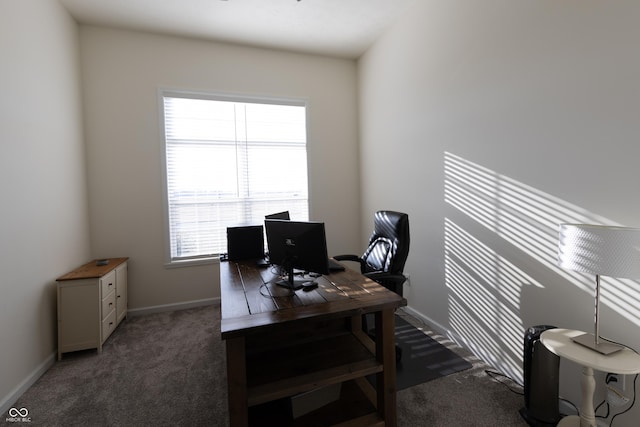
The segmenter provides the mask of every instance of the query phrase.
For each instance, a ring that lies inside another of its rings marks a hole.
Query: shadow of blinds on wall
[[[232,226],[262,224],[266,214],[289,210],[293,219],[308,220],[308,196],[306,142],[306,107],[304,103],[278,100],[252,100],[168,92],[162,92],[165,144],[166,204],[170,254],[170,262],[213,256],[226,251],[226,228]]]
[[[449,152],[444,152],[444,201],[451,208],[444,220],[445,283],[449,291],[449,321],[454,332],[463,341],[457,341],[511,377],[520,379],[522,363],[522,338],[525,328],[532,324],[522,322],[529,317],[523,311],[522,301],[529,299],[534,295],[544,304],[533,309],[536,318],[541,310],[561,310],[563,302],[549,301],[548,296],[554,298],[561,294],[560,289],[572,286],[587,295],[586,301],[591,302],[594,291],[594,281],[592,276],[564,269],[557,264],[559,224],[564,222],[621,225],[546,192],[467,159]],[[602,305],[635,325],[640,325],[640,293],[633,280],[603,277]],[[593,324],[589,316],[583,316],[586,329]],[[604,336],[617,333],[614,329],[602,332]],[[560,317],[559,311],[553,315]]]

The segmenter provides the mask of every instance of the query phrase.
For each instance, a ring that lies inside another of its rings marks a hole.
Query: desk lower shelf
[[[323,427],[340,425],[342,427],[384,425],[384,420],[377,414],[375,405],[364,390],[362,382],[369,384],[366,379],[358,379],[342,383],[339,399],[329,403],[313,411],[296,418],[292,416],[293,409],[291,399],[281,399],[249,408],[249,426],[254,427],[288,426],[293,427]]]
[[[247,365],[248,405],[252,406],[316,389],[322,387],[363,377],[383,371],[383,366],[376,358],[358,336],[350,333],[344,334],[277,348],[271,348],[264,351],[247,352]]]

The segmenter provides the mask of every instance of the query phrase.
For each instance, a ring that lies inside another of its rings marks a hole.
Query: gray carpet
[[[128,318],[106,342],[100,355],[94,350],[90,350],[65,354],[62,361],[58,362],[12,406],[19,408],[27,407],[33,425],[54,426],[96,426],[119,425],[142,426],[195,425],[210,426],[226,424],[226,377],[224,365],[224,347],[220,339],[219,309],[210,307]]]
[[[224,345],[220,339],[219,306],[206,307],[128,318],[108,339],[100,356],[93,350],[67,354],[37,381],[13,406],[28,408],[32,426],[228,426]],[[486,366],[442,337],[433,337],[471,362],[473,368],[405,389],[398,392],[398,426],[417,426],[526,426],[517,413],[524,399],[484,373]],[[412,318],[402,316],[421,329],[429,329]],[[3,425],[17,425],[6,422],[4,413],[0,420]]]

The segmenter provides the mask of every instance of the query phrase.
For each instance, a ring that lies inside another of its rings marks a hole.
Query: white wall
[[[219,297],[217,264],[183,268],[165,269],[165,234],[163,219],[161,150],[163,142],[159,121],[158,88],[166,88],[309,99],[309,143],[310,219],[326,221],[329,253],[359,250],[359,199],[357,131],[356,61],[321,57],[87,26],[81,28],[81,56],[86,127],[92,242],[92,253],[97,257],[130,256],[129,281],[129,306],[134,309]]]
[[[76,24],[56,1],[0,0],[0,137],[0,174],[3,201],[0,217],[0,269],[2,276],[0,283],[0,413],[5,414],[8,407],[53,360],[56,343],[56,311],[55,278],[90,259],[89,234],[85,160],[82,136],[77,31]]]
[[[412,246],[407,268],[412,284],[406,288],[409,305],[508,375],[521,379],[522,339],[526,327],[542,324],[592,331],[593,313],[593,278],[568,273],[555,266],[558,223],[575,221],[616,223],[640,227],[639,168],[640,57],[638,53],[640,3],[631,1],[603,2],[592,0],[517,2],[498,0],[479,1],[419,1],[359,62],[362,206],[362,224],[380,207],[409,212],[412,231]],[[601,334],[640,350],[640,296],[637,283],[604,281]],[[563,361],[561,392],[578,404],[578,369]],[[630,426],[640,413],[639,407],[616,419],[616,426]],[[391,161],[394,166],[387,175],[380,173]]]

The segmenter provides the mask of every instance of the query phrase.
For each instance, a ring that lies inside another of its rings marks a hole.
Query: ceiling
[[[409,5],[420,0],[59,0],[79,23],[199,38],[258,46],[350,58],[358,58]]]

